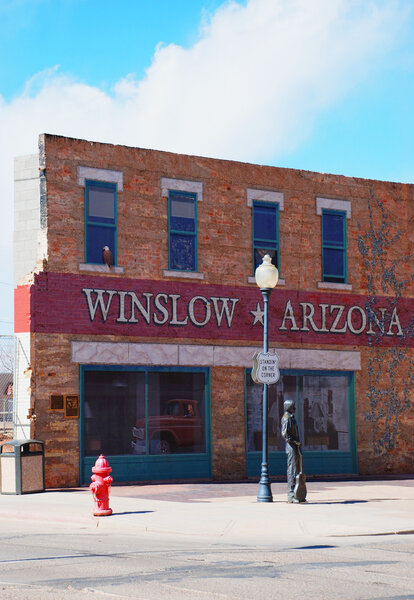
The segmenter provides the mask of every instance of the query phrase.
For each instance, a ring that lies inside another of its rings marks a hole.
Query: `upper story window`
[[[174,190],[169,190],[168,199],[169,241],[169,269],[176,271],[197,271],[197,193]]]
[[[103,264],[103,249],[108,246],[113,258],[113,265],[117,264],[116,206],[117,196],[117,187],[116,183],[112,183],[99,181],[85,180],[85,259],[86,263]]]
[[[346,212],[340,211],[322,209],[322,269],[324,282],[341,283],[346,283]]]
[[[316,214],[321,216],[321,225],[322,267],[322,281],[317,283],[318,288],[352,290],[352,284],[347,283],[347,219],[351,219],[351,202],[348,200],[342,200],[318,197],[316,199]]]
[[[121,171],[98,168],[88,166],[78,165],[77,170],[77,184],[84,188],[84,212],[85,216],[84,247],[85,263],[79,264],[79,270],[99,272],[109,272],[104,260],[103,247],[107,246],[112,256],[112,264],[117,265],[117,194],[123,191],[123,175]],[[117,266],[112,266],[110,272],[120,273],[124,271],[123,267]]]
[[[273,264],[280,270],[279,220],[279,211],[284,211],[284,193],[275,191],[247,188],[247,205],[252,208],[252,241],[253,259],[252,264],[254,276],[256,268],[260,265],[265,254],[270,254]],[[254,277],[248,277],[248,282],[255,282]],[[279,279],[279,283],[284,284],[284,280]]]
[[[271,257],[274,265],[279,269],[279,203],[272,204],[267,202],[253,201],[253,274],[258,266],[262,263],[263,257],[268,253]]]
[[[203,201],[203,182],[162,177],[160,182],[161,186],[161,196],[168,199],[168,249],[169,253],[168,270],[163,270],[163,276],[168,277],[173,277],[193,279],[203,279],[205,274],[198,272],[197,216],[198,204]]]

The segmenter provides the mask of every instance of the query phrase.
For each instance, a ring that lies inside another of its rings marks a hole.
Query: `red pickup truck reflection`
[[[150,454],[167,454],[177,452],[199,452],[204,451],[202,422],[199,413],[198,402],[194,400],[176,399],[169,401],[165,407],[162,415],[148,416],[148,428],[149,450]],[[145,419],[139,419],[133,429],[132,450],[134,454],[145,454]]]

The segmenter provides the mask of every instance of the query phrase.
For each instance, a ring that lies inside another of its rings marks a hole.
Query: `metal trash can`
[[[44,443],[37,440],[30,439],[26,440],[12,440],[4,442],[0,444],[0,494],[15,494],[17,495],[29,493],[42,492],[45,490],[44,477]]]

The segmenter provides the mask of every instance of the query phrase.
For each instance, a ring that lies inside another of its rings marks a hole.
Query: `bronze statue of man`
[[[296,408],[294,400],[288,400],[284,402],[284,413],[281,420],[281,433],[286,443],[287,465],[288,499],[288,503],[298,503],[299,501],[295,496],[295,491],[296,477],[300,470],[300,461],[299,450],[301,445],[297,423],[295,417],[295,410]]]

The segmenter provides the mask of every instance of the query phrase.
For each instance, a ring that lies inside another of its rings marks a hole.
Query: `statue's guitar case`
[[[299,450],[300,464],[300,472],[296,476],[296,481],[294,489],[294,498],[301,502],[305,502],[307,493],[306,482],[306,476],[303,472],[303,456],[301,450]]]

